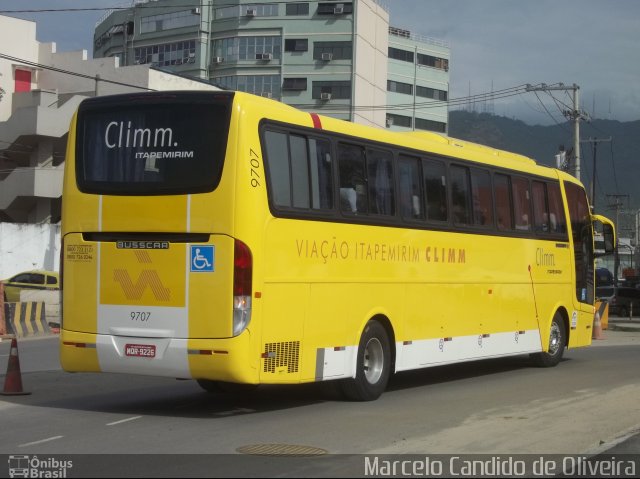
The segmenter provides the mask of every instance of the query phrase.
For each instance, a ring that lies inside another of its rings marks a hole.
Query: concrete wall
[[[60,240],[60,224],[36,224],[0,223],[0,279],[6,279],[20,272],[36,269],[41,269],[53,271],[59,271]]]

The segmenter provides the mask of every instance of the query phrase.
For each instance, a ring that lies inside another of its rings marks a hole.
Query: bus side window
[[[488,171],[475,168],[471,168],[471,179],[474,221],[474,225],[485,226],[493,226],[493,205],[491,181],[491,177]]]
[[[340,187],[341,211],[349,213],[366,213],[368,210],[367,187],[367,179],[364,149],[358,146],[345,144],[338,144],[338,159],[339,165]]]
[[[494,184],[496,207],[497,224],[498,230],[503,231],[513,229],[513,210],[510,191],[510,178],[508,175],[498,174],[494,174]]]
[[[533,181],[532,184],[533,206],[534,216],[534,226],[536,232],[548,233],[550,230],[550,223],[549,214],[547,206],[547,202],[546,187],[545,183],[538,181]]]
[[[402,218],[409,219],[424,219],[424,212],[421,188],[420,187],[420,169],[419,160],[416,158],[400,155],[399,160],[399,182],[400,186],[399,190],[400,212]]]
[[[531,231],[530,212],[531,214],[530,201],[529,182],[526,178],[518,177],[512,177],[512,189],[514,206],[515,228],[516,230],[525,231]]]
[[[469,171],[467,167],[452,165],[450,169],[451,175],[451,192],[453,219],[456,224],[470,224],[472,216],[471,213],[471,191],[469,177]]]
[[[560,186],[558,183],[551,183],[547,185],[549,210],[550,212],[550,232],[557,234],[567,234],[567,226],[561,193]]]
[[[424,183],[424,187],[427,203],[427,219],[434,221],[447,221],[448,216],[447,201],[446,167],[443,162],[429,159],[425,159],[422,163],[423,167]]]
[[[312,209],[333,209],[333,180],[332,171],[333,165],[329,141],[310,138],[309,141],[309,151],[311,194]]]
[[[370,205],[370,213],[384,215],[395,215],[395,205],[393,165],[393,156],[389,151],[367,149],[367,158],[368,180]]]

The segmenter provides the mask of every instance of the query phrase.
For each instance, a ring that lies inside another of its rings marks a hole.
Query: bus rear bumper
[[[258,383],[258,358],[250,362],[250,335],[248,331],[235,338],[215,339],[196,339],[137,337],[106,335],[70,331],[62,329],[60,337],[60,358],[62,369],[71,372],[108,372],[182,378],[207,379],[243,383]]]

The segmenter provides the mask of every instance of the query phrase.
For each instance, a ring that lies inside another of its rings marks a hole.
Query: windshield
[[[220,180],[226,150],[232,94],[186,92],[121,95],[84,100],[79,109],[76,150],[76,173],[79,190],[87,193],[133,195],[183,194],[213,191]]]

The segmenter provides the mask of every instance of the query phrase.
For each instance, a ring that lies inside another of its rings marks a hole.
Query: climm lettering
[[[536,248],[536,266],[555,266],[555,257],[553,253],[548,253],[542,248]]]
[[[425,259],[427,262],[440,263],[466,263],[466,250],[463,248],[452,248],[427,246],[425,250]]]
[[[171,128],[156,128],[153,130],[149,128],[132,128],[132,124],[130,121],[126,123],[122,121],[118,122],[112,121],[107,126],[104,137],[106,146],[111,149],[115,148],[158,147],[163,147],[178,146],[177,142],[173,143],[173,132]]]

